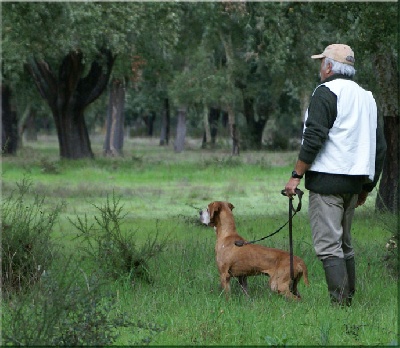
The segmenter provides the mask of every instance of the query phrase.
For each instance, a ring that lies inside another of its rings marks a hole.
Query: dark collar
[[[335,74],[327,78],[323,81],[320,83],[325,83],[336,79],[340,79],[353,80],[353,78],[345,75],[339,74]]]

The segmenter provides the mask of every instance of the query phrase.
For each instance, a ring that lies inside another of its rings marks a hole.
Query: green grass
[[[19,180],[27,176],[33,183],[36,190],[46,196],[46,203],[49,207],[62,200],[67,203],[53,232],[56,241],[64,245],[66,252],[80,258],[79,243],[75,238],[77,232],[68,220],[86,214],[92,220],[97,211],[95,205],[101,205],[112,192],[120,197],[126,217],[123,226],[128,231],[134,230],[140,244],[156,232],[169,240],[166,250],[150,262],[150,272],[154,279],[153,284],[126,280],[110,281],[106,288],[118,298],[116,307],[109,315],[111,319],[125,313],[132,319],[160,326],[165,329],[152,337],[151,344],[158,345],[351,345],[386,345],[398,342],[398,319],[397,280],[387,269],[384,260],[386,239],[394,232],[387,229],[380,215],[373,211],[375,193],[369,198],[366,205],[357,209],[353,225],[353,241],[356,251],[357,273],[357,292],[351,308],[341,309],[330,307],[322,266],[315,256],[311,241],[307,212],[308,194],[304,195],[303,209],[294,219],[294,253],[303,258],[308,267],[310,286],[306,287],[302,280],[299,287],[303,299],[300,303],[289,302],[268,290],[266,277],[254,277],[249,279],[250,298],[243,295],[238,285],[233,281],[231,300],[227,301],[220,290],[214,254],[215,232],[198,222],[198,210],[214,200],[227,200],[235,205],[234,213],[238,230],[247,239],[259,238],[273,232],[287,220],[287,200],[280,193],[288,178],[296,158],[296,153],[243,152],[239,158],[231,158],[228,148],[215,151],[200,151],[200,142],[191,144],[184,153],[174,154],[172,147],[160,148],[155,140],[132,139],[126,142],[124,159],[101,158],[101,142],[94,142],[95,160],[59,161],[55,138],[30,144],[15,158],[2,158],[2,196],[9,194]],[[123,345],[138,343],[147,335],[147,330],[119,328],[120,336],[116,344]],[[288,250],[287,228],[261,244]]]

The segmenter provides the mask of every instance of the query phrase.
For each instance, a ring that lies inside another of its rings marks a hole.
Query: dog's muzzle
[[[210,216],[208,210],[208,209],[204,210],[200,210],[199,214],[200,216],[200,221],[204,224],[208,225],[210,222]]]

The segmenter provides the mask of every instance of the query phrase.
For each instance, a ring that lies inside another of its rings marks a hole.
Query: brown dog
[[[231,210],[235,207],[229,202],[216,201],[208,204],[208,209],[200,212],[200,219],[202,223],[215,228],[217,240],[215,246],[216,260],[220,276],[221,285],[227,295],[230,291],[230,281],[231,277],[238,277],[242,289],[247,295],[247,276],[263,274],[270,275],[269,283],[271,290],[292,299],[300,299],[300,295],[297,289],[297,284],[304,274],[304,283],[308,286],[307,268],[303,260],[297,256],[293,256],[294,279],[293,286],[293,294],[290,290],[290,256],[288,252],[282,250],[270,248],[254,244],[246,244],[240,247],[235,245],[235,241],[246,241],[237,233],[233,215]]]

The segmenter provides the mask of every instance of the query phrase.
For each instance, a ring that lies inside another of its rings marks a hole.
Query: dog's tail
[[[303,261],[302,260],[299,264],[300,271],[299,269],[299,271],[303,274],[303,278],[305,285],[307,285],[308,287],[309,283],[308,276],[308,272],[307,267]]]

